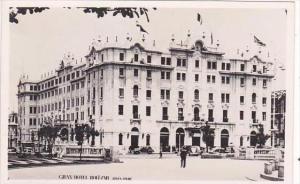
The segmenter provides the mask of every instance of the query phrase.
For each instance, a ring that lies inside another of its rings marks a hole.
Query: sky
[[[150,41],[155,40],[158,50],[167,50],[173,33],[177,42],[184,41],[189,29],[190,31],[192,40],[199,38],[205,33],[208,39],[212,33],[214,42],[219,39],[220,49],[225,52],[225,57],[230,58],[234,57],[238,49],[241,51],[245,50],[247,45],[250,51],[257,52],[257,46],[253,40],[253,36],[256,36],[267,45],[262,52],[269,52],[271,57],[276,59],[281,63],[286,63],[287,23],[287,18],[284,9],[231,9],[209,8],[210,9],[159,8],[156,10],[149,9],[149,16],[150,22],[147,22],[145,17],[131,19],[120,16],[113,16],[109,14],[101,18],[97,18],[95,14],[86,14],[77,9],[52,8],[37,14],[18,15],[19,24],[10,23],[10,55],[9,53],[10,69],[9,73],[10,79],[10,110],[17,110],[17,86],[20,76],[24,74],[29,76],[29,79],[36,81],[41,79],[41,75],[55,70],[59,65],[60,61],[65,54],[70,53],[79,60],[86,55],[93,39],[98,39],[99,35],[103,40],[108,36],[109,40],[118,36],[118,40],[125,40],[127,32],[136,39],[140,39],[142,35],[136,26],[136,20],[150,33],[145,35],[146,40]],[[282,84],[284,81],[285,71],[279,71],[278,78],[275,82],[275,89],[285,88]],[[197,20],[197,13],[200,13],[202,18],[202,26]]]

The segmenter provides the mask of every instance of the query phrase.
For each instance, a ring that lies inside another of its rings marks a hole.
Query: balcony
[[[212,100],[208,100],[208,103],[213,104],[215,102]]]
[[[168,116],[167,115],[163,115],[162,118],[162,120],[168,120]]]
[[[208,117],[208,122],[214,122],[214,118],[212,117]]]
[[[119,75],[119,78],[123,79],[124,77],[125,79],[125,75]]]
[[[133,124],[135,123],[140,124],[141,123],[140,114],[135,113],[134,112],[133,117],[134,118],[130,119],[130,123]]]

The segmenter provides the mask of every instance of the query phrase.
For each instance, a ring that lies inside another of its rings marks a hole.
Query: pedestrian
[[[162,153],[161,149],[159,153],[160,157],[158,158],[162,159]]]
[[[186,151],[185,147],[183,147],[180,154],[181,160],[181,167],[185,168],[186,164],[186,163],[187,149]]]

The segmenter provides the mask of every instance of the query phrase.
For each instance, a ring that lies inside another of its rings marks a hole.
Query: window
[[[228,111],[227,110],[223,110],[223,122],[228,122]]]
[[[214,121],[213,114],[213,109],[208,109],[208,120],[209,122],[213,122]]]
[[[252,81],[252,85],[256,85],[256,78],[253,78]]]
[[[95,99],[95,95],[96,91],[95,87],[93,87],[92,99]]]
[[[243,87],[245,86],[245,78],[240,78],[240,86]]]
[[[177,80],[180,80],[181,78],[181,74],[179,73],[177,73]]]
[[[166,99],[168,99],[169,101],[170,97],[170,90],[166,90]]]
[[[167,65],[171,65],[171,59],[172,58],[168,57],[166,59],[167,62],[166,63]]]
[[[252,72],[256,72],[257,70],[257,66],[255,65],[253,65],[252,70]]]
[[[244,120],[244,111],[240,111],[240,120]]]
[[[266,105],[267,101],[267,99],[268,98],[264,97],[262,99],[262,104],[265,105]]]
[[[228,76],[222,76],[221,79],[222,84],[230,84],[230,77]]]
[[[152,74],[151,70],[147,70],[147,79],[151,79],[152,78]]]
[[[266,88],[267,86],[267,80],[265,79],[263,79],[263,88]]]
[[[165,57],[161,57],[161,65],[165,65]]]
[[[265,121],[266,121],[266,112],[262,112],[262,120]]]
[[[198,82],[199,80],[199,75],[197,74],[195,74],[195,82]]]
[[[103,79],[103,69],[101,69],[100,72],[100,78]]]
[[[124,53],[120,53],[119,56],[120,61],[124,61]]]
[[[135,85],[133,87],[133,95],[134,97],[138,97],[138,87],[139,86]]]
[[[119,137],[119,145],[123,145],[123,136],[120,132]]]
[[[199,90],[197,89],[195,90],[194,91],[194,100],[199,100]]]
[[[224,70],[225,70],[225,65],[227,64],[223,63],[222,64],[221,69]]]
[[[134,54],[134,60],[136,63],[139,59],[138,54]]]
[[[146,106],[146,116],[151,116],[151,106]]]
[[[168,107],[163,107],[162,110],[162,120],[168,120]]]
[[[209,97],[208,100],[209,102],[213,102],[213,93],[209,93]]]
[[[252,116],[253,123],[256,123],[256,111],[252,111],[251,114],[251,118]]]
[[[228,70],[229,71],[231,67],[230,63],[227,63],[226,66],[226,70]]]
[[[183,99],[183,93],[184,95],[183,91],[179,91],[178,93],[178,97],[179,99]]]
[[[183,108],[178,108],[178,121],[184,121],[183,110]]]
[[[151,99],[151,90],[146,90],[146,99]]]
[[[134,69],[134,76],[137,77],[138,75],[138,69]]]
[[[132,107],[133,111],[133,119],[138,119],[139,117],[138,110],[138,106],[137,105],[133,105],[133,109]]]
[[[147,63],[151,63],[152,61],[152,56],[151,55],[147,55]]]
[[[123,105],[119,105],[118,108],[118,113],[119,115],[123,115]]]
[[[169,80],[170,80],[170,72],[166,72],[166,79]]]
[[[177,58],[177,67],[181,67],[182,63],[181,65],[182,61],[181,63],[182,60],[179,58]]]
[[[186,59],[182,59],[182,67],[186,67]]]
[[[185,81],[186,79],[186,74],[184,73],[182,73],[182,81]]]
[[[199,60],[195,60],[195,68],[199,68]]]
[[[240,71],[245,71],[245,64],[240,64]]]
[[[170,97],[170,90],[167,90],[161,89],[161,99],[168,99],[169,101]]]
[[[100,87],[100,99],[104,98],[103,97],[103,87]]]
[[[215,61],[208,61],[207,64],[207,69],[209,69],[216,70],[217,68],[217,62]]]
[[[124,98],[124,88],[119,88],[119,96],[120,98]]]
[[[163,71],[161,71],[161,79],[165,79],[165,72]]]
[[[240,104],[244,104],[244,96],[240,96]]]
[[[256,93],[253,93],[252,96],[252,104],[255,104],[256,102]]]
[[[221,96],[221,102],[224,103],[230,103],[230,94],[228,94],[222,93]]]

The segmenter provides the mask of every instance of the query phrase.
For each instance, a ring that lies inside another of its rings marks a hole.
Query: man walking
[[[183,147],[180,154],[181,160],[181,167],[185,168],[186,164],[186,163],[187,149],[186,151],[185,147]]]

